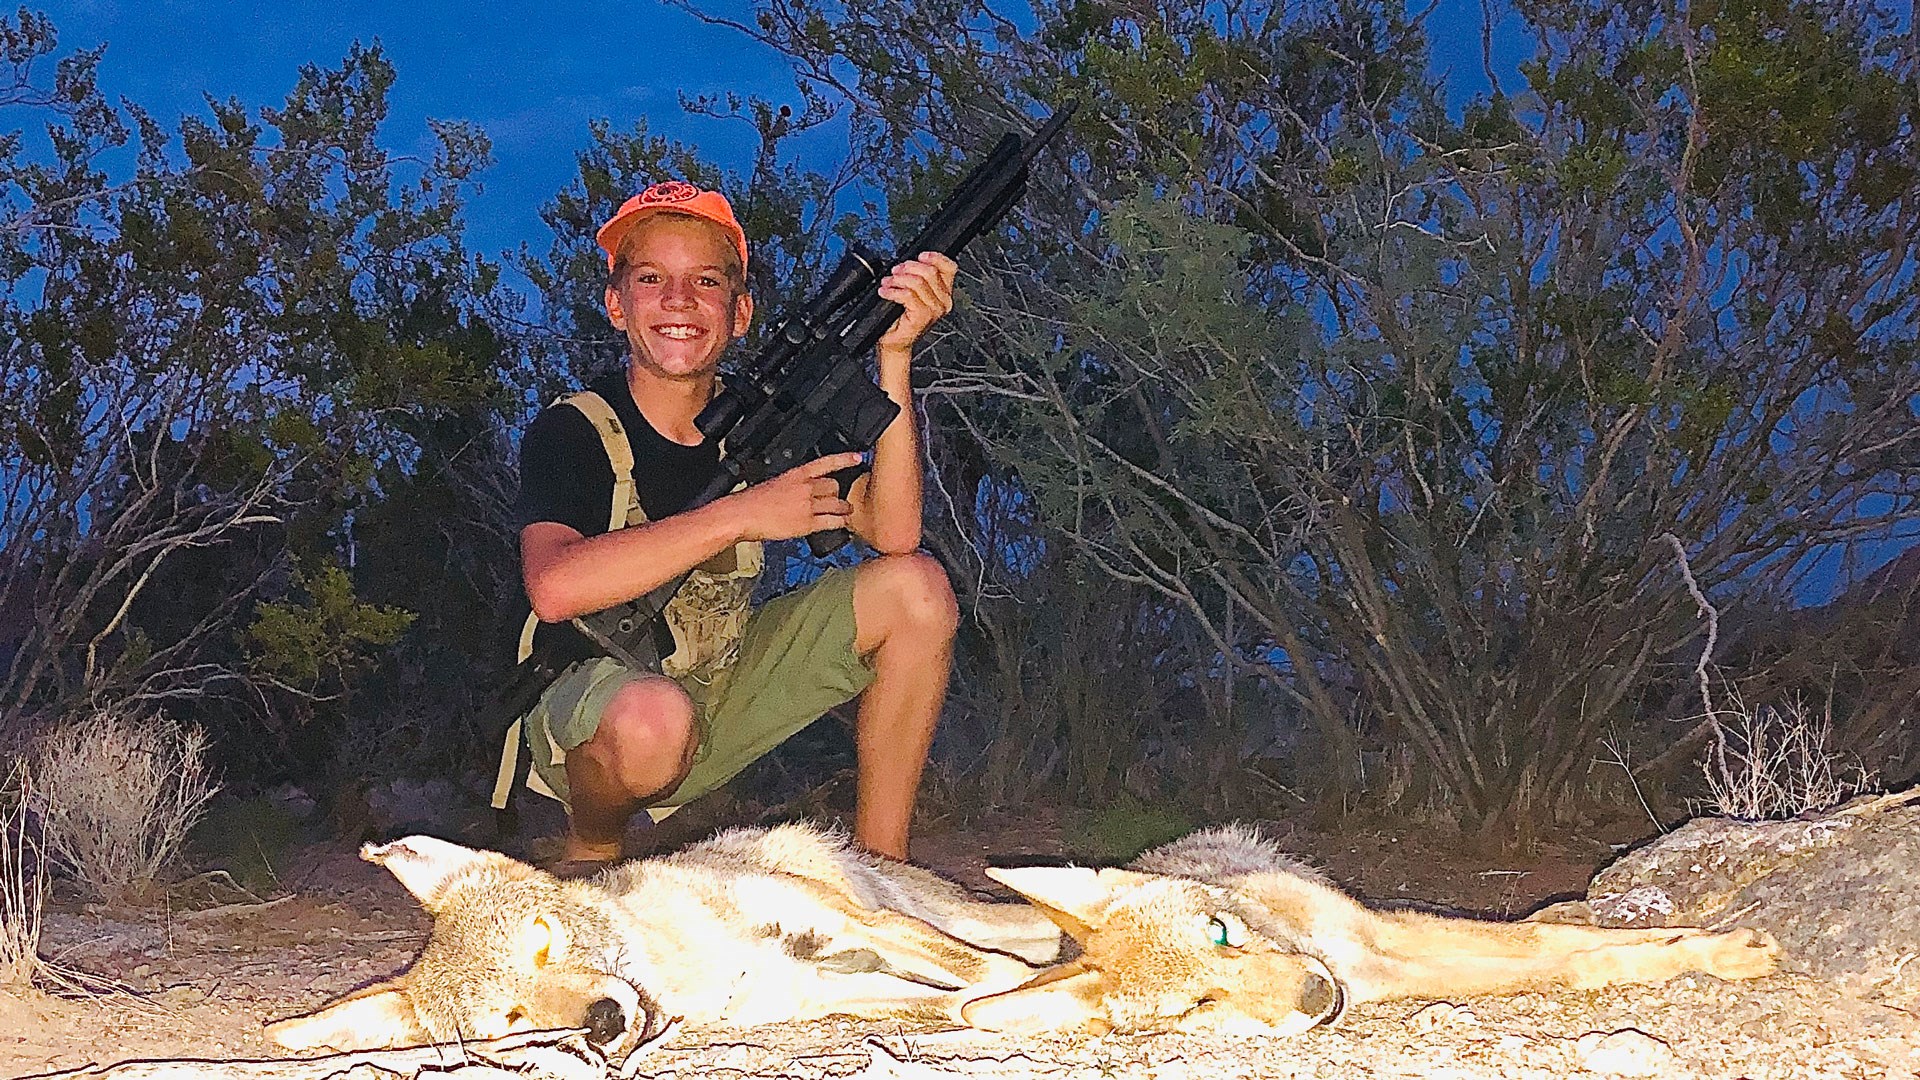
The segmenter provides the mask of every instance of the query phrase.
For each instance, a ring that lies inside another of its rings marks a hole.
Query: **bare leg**
[[[567,754],[565,764],[570,792],[569,830],[562,857],[569,860],[605,861],[619,858],[625,825],[647,798],[663,794],[679,784],[691,766],[694,751],[692,703],[678,685],[663,676],[651,675],[632,680],[613,695],[593,736]]]
[[[920,779],[946,692],[959,611],[944,570],[932,557],[917,553],[872,559],[856,567],[854,594],[857,650],[869,658],[876,675],[858,706],[856,739],[858,770],[855,840],[869,851],[900,860],[907,859],[911,819]]]

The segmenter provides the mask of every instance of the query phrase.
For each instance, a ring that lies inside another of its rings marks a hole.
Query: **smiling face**
[[[615,279],[605,292],[609,321],[627,336],[631,364],[642,371],[673,380],[711,378],[730,341],[745,334],[754,306],[745,291],[738,256],[724,231],[710,222],[680,214],[659,213],[636,224],[622,241]]]

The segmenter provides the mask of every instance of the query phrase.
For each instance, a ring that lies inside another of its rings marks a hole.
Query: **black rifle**
[[[752,484],[819,457],[849,451],[869,452],[900,410],[867,374],[866,357],[905,308],[877,295],[878,280],[893,264],[929,251],[955,256],[975,237],[997,226],[1024,192],[1031,162],[1052,141],[1077,106],[1070,103],[1047,120],[1030,139],[1006,133],[983,161],[968,172],[951,195],[897,259],[889,260],[853,244],[826,282],[805,304],[776,323],[758,353],[728,376],[721,390],[695,419],[706,441],[722,446],[719,474],[687,507],[697,508],[724,496],[742,482]],[[684,575],[631,602],[574,620],[607,654],[638,670],[653,670],[673,646],[661,614],[682,582]],[[847,543],[845,529],[811,534],[808,547],[818,557]],[[833,474],[843,498],[867,467],[864,463]]]

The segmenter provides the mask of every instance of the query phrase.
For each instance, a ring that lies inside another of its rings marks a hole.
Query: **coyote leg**
[[[851,931],[851,937],[873,948],[895,966],[925,973],[929,968],[947,974],[956,989],[987,983],[1003,983],[1031,978],[1034,969],[1018,959],[977,949],[932,928],[921,920],[887,911],[868,912]]]
[[[1351,1001],[1505,993],[1554,988],[1595,988],[1613,985],[1658,983],[1692,970],[1728,979],[1758,978],[1772,972],[1778,959],[1778,943],[1766,932],[1743,929],[1717,933],[1692,928],[1614,929],[1543,923],[1489,923],[1404,913],[1383,914],[1351,967],[1343,966]]]
[[[832,927],[815,924],[814,952],[794,955],[802,963],[800,981],[784,992],[773,992],[768,984],[755,988],[754,999],[769,995],[776,1000],[767,1015],[774,1019],[793,1016],[795,1000],[809,1003],[800,1013],[807,1017],[840,1013],[875,1018],[936,1018],[960,1022],[960,1005],[976,996],[1007,991],[1033,977],[1035,969],[1012,957],[979,950],[945,935],[919,920],[890,911],[865,909]],[[757,1017],[756,1005],[736,1001],[736,1019]]]
[[[914,913],[954,937],[984,950],[1011,954],[1032,965],[1053,963],[1061,954],[1063,935],[1059,927],[1038,910],[1026,904],[969,901],[940,909]]]
[[[1651,935],[1666,934],[1650,940],[1602,942],[1568,955],[1564,984],[1579,989],[1621,984],[1659,983],[1693,970],[1729,980],[1763,977],[1774,970],[1780,950],[1774,938],[1762,930],[1738,929],[1719,933],[1692,931],[1676,936],[1674,930],[1647,932]],[[1575,928],[1617,933],[1599,928]]]
[[[1022,960],[978,947],[947,932],[928,920],[950,912],[916,911],[909,915],[888,907],[869,906],[854,898],[853,890],[817,878],[785,876],[760,900],[767,911],[790,910],[809,914],[806,922],[784,926],[789,934],[807,931],[819,937],[808,947],[812,960],[845,953],[844,964],[859,965],[858,952],[870,952],[881,965],[866,970],[887,970],[955,991],[985,981],[1001,981],[1016,975],[1022,980],[1034,973]]]

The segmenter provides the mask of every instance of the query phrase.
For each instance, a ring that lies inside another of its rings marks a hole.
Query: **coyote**
[[[1695,929],[1611,929],[1537,922],[1492,922],[1366,908],[1247,828],[1231,826],[1194,834],[1142,855],[1126,869],[1039,867],[987,871],[1049,914],[1081,946],[1083,954],[1006,993],[983,992],[963,1006],[962,1018],[973,1027],[1019,1033],[1199,1030],[1286,1036],[1335,1020],[1351,1004],[1406,998],[1436,998],[1657,982],[1694,970],[1731,980],[1761,977],[1774,970],[1779,947],[1769,933],[1744,929],[1718,933]]]
[[[309,1015],[269,1024],[268,1035],[286,1048],[353,1050],[492,1038],[522,1030],[580,1027],[613,1058],[658,1036],[668,1022],[751,1024],[831,1015],[957,1021],[959,1005],[972,993],[1013,988],[1059,957],[1062,933],[1046,916],[1025,904],[976,902],[957,886],[928,872],[861,853],[837,833],[803,825],[729,830],[676,854],[624,864],[587,881],[563,881],[509,857],[423,836],[363,847],[361,857],[387,868],[435,919],[429,941],[411,966],[393,979],[357,991]]]

